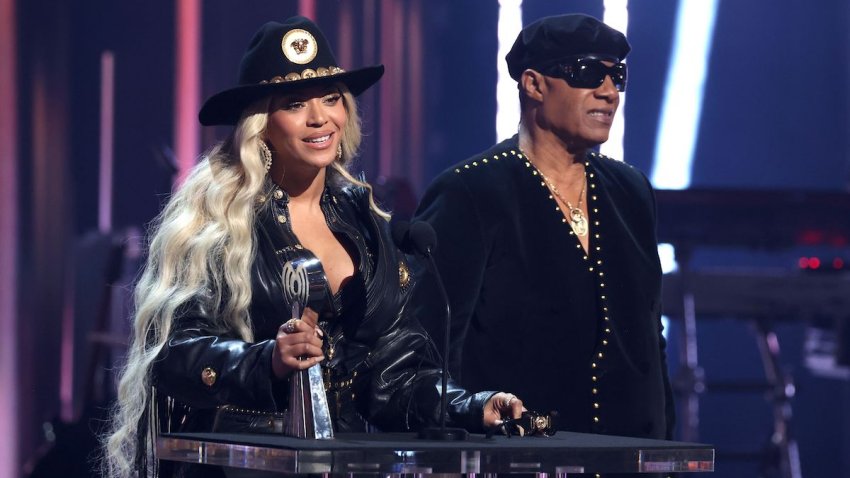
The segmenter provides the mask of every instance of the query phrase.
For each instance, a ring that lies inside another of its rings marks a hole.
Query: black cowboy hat
[[[315,23],[303,16],[295,16],[281,23],[269,22],[262,26],[253,37],[240,63],[238,79],[238,86],[219,92],[205,101],[199,113],[199,121],[204,125],[236,124],[240,118],[244,108],[253,102],[266,96],[285,93],[296,88],[341,82],[346,85],[353,95],[357,96],[379,80],[385,70],[382,64],[349,71],[340,68],[325,36]]]

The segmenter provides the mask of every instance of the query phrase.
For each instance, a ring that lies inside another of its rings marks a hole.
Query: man
[[[559,411],[558,429],[659,439],[672,438],[673,407],[660,320],[661,269],[656,248],[654,193],[645,176],[631,166],[596,153],[593,148],[606,141],[627,78],[623,59],[631,49],[624,35],[587,15],[563,15],[544,18],[524,28],[506,57],[509,73],[518,83],[521,119],[517,135],[443,172],[426,191],[414,219],[430,222],[440,239],[434,254],[450,297],[451,321],[450,373],[469,389],[513,389],[533,411]],[[437,342],[442,343],[446,307],[429,273],[419,270],[412,306]]]

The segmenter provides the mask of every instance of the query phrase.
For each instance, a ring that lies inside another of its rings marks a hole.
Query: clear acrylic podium
[[[420,440],[413,434],[396,433],[376,434],[340,434],[330,440],[315,440],[294,438],[278,435],[202,433],[161,435],[156,442],[159,459],[224,466],[229,476],[269,477],[297,473],[336,475],[365,473],[386,475],[451,473],[472,474],[532,473],[565,476],[575,473],[631,473],[710,472],[714,470],[714,448],[703,444],[574,433],[560,431],[552,437],[515,437],[471,435],[467,441],[443,442]]]

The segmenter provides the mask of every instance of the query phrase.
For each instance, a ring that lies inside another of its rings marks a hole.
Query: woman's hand
[[[322,341],[323,333],[317,325],[319,314],[308,308],[303,311],[301,319],[292,319],[280,326],[275,341],[275,346],[272,358],[272,366],[274,375],[280,379],[290,376],[294,371],[306,369],[320,362],[324,357],[322,350]]]
[[[519,398],[512,394],[504,392],[499,392],[494,395],[485,403],[483,420],[485,429],[489,429],[501,426],[504,419],[509,418],[517,419],[521,417],[522,413],[525,409],[522,402]]]

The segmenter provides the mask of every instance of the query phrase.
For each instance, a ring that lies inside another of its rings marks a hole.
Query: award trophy
[[[301,438],[324,439],[333,438],[333,431],[320,363],[305,370],[296,371],[290,378],[290,396],[289,407],[286,412],[283,433],[288,436]],[[309,307],[320,314],[330,300],[327,280],[321,263],[311,252],[299,248],[283,265],[282,275],[283,291],[286,301],[291,307],[291,319],[300,319],[304,308]]]

